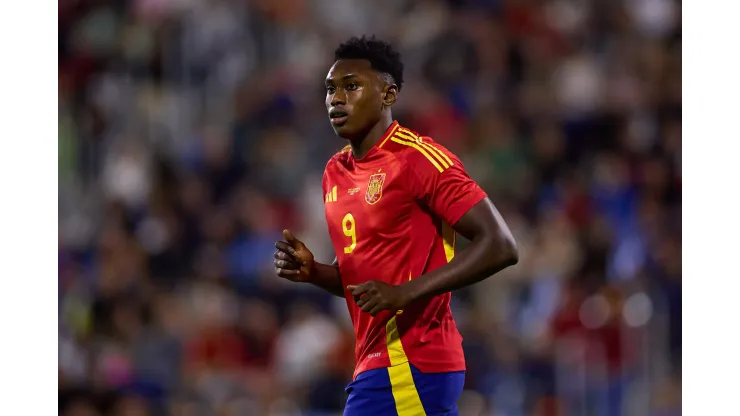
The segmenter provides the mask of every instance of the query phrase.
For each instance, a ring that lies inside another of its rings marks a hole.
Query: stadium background
[[[344,144],[332,133],[323,104],[323,81],[336,45],[350,36],[372,32],[396,44],[404,56],[407,81],[393,114],[402,124],[434,137],[460,155],[472,177],[487,190],[516,235],[522,257],[518,266],[454,296],[454,314],[464,338],[469,368],[461,415],[680,415],[681,289],[681,4],[673,0],[374,0],[59,0],[59,382],[61,415],[328,415],[340,413],[353,363],[353,336],[343,301],[309,287],[282,282],[272,271],[273,242],[284,227],[291,228],[325,263],[334,259],[324,225],[320,176],[327,159]]]

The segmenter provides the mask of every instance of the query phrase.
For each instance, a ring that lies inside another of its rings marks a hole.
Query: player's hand
[[[379,312],[384,310],[397,311],[403,309],[408,302],[408,297],[403,286],[397,286],[375,280],[368,281],[359,285],[351,285],[347,286],[347,290],[352,294],[357,304],[363,312],[370,313],[373,317]]]
[[[281,277],[296,282],[310,282],[314,264],[314,256],[304,243],[294,237],[289,230],[284,230],[283,235],[286,241],[278,241],[274,244],[277,249],[274,256],[274,263],[276,274]]]

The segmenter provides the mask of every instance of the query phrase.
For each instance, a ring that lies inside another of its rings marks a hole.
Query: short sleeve
[[[475,205],[487,196],[477,183],[467,174],[461,161],[453,154],[443,147],[433,142],[422,139],[422,143],[414,150],[408,151],[407,166],[409,173],[409,180],[414,197],[428,206],[431,211],[452,226]]]

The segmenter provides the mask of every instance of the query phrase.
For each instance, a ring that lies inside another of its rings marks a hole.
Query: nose
[[[332,107],[337,107],[335,106],[346,104],[346,97],[342,94],[342,90],[341,89],[337,89],[333,95],[331,97],[330,102]]]

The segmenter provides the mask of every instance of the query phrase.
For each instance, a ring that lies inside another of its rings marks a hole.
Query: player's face
[[[372,69],[369,62],[365,60],[338,60],[331,68],[325,81],[326,91],[325,103],[332,126],[338,136],[347,139],[363,138],[380,119],[383,106],[385,84],[377,72]]]

